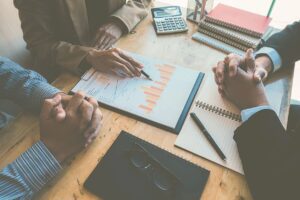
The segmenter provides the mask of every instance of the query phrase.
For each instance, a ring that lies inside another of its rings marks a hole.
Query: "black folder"
[[[160,165],[167,169],[170,174],[174,175],[179,182],[176,185],[172,195],[172,200],[199,200],[204,189],[209,176],[209,171],[164,150],[153,145],[130,134],[122,131],[119,136],[84,184],[85,187],[91,192],[105,200],[162,200],[166,200],[166,196],[156,192],[150,179],[145,177],[144,174],[137,172],[132,165],[130,165],[126,152],[136,144],[143,146]]]

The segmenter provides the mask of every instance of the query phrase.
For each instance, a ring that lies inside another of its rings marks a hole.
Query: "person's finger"
[[[127,66],[122,63],[121,63],[116,60],[114,60],[113,63],[113,65],[116,70],[120,70],[125,73],[128,77],[132,77],[136,76],[127,68]]]
[[[120,69],[113,68],[115,69],[111,69],[111,71],[110,71],[113,75],[118,76],[122,78],[126,78],[130,76],[128,75]]]
[[[267,77],[267,71],[261,68],[256,68],[255,72],[254,73],[253,78],[256,83],[260,83],[260,82],[265,80]]]
[[[104,48],[104,50],[110,49],[115,43],[116,42],[116,38],[113,36],[111,36],[107,38],[104,43],[106,45],[102,48]]]
[[[90,134],[89,135],[85,140],[85,146],[88,146],[99,134],[102,127],[102,123],[97,127],[96,131],[95,131]]]
[[[102,125],[102,122],[103,116],[100,110],[98,108],[94,111],[91,123],[87,130],[85,131],[84,136],[86,139],[86,143],[87,143],[91,142],[92,138],[96,137],[99,133],[100,129]]]
[[[253,54],[253,50],[252,49],[248,49],[246,52],[245,57],[245,65],[247,69],[247,71],[250,70],[252,72],[256,71],[255,70],[255,59]]]
[[[229,77],[233,77],[236,76],[237,70],[238,66],[239,68],[240,62],[238,61],[241,61],[237,58],[234,58],[230,60],[228,66],[228,73]]]
[[[124,54],[122,54],[121,50],[114,48],[116,49],[113,49],[114,54],[114,58],[120,63],[124,64],[132,73],[132,74],[136,76],[140,76],[141,75],[140,70],[140,69],[136,67],[130,62],[130,58]]]
[[[218,86],[218,91],[221,96],[223,97],[227,96],[225,94],[225,91],[219,87]]]
[[[93,44],[92,42],[93,47],[97,48],[98,43],[100,36],[99,31],[95,36],[93,40]]]
[[[221,61],[217,63],[216,71],[215,75],[216,73],[217,79],[217,83],[220,84],[224,81],[225,66],[223,61]]]
[[[96,110],[94,110],[92,119],[90,124],[88,128],[84,133],[84,137],[87,138],[92,134],[97,131],[97,130],[102,124],[103,117],[102,113],[98,107]]]
[[[62,104],[60,103],[59,105],[52,109],[52,115],[54,119],[58,122],[60,122],[64,121],[66,117],[66,113],[64,109],[63,108]]]
[[[217,76],[216,71],[217,68],[215,68],[217,67],[213,68],[214,76],[215,83],[218,85],[220,84]]]
[[[240,56],[232,53],[230,54],[225,58],[224,63],[225,61],[225,66],[229,66],[230,62],[233,61],[231,62],[236,63],[235,65],[240,68],[244,70],[245,72],[247,69],[245,65],[245,55],[243,58]],[[236,69],[235,70],[236,72]]]
[[[213,73],[216,73],[217,66],[215,66],[213,67],[212,68]]]
[[[69,114],[73,114],[77,112],[79,108],[79,107],[83,101],[85,96],[83,92],[79,92],[75,93],[73,97],[71,99],[66,108],[67,115]]]
[[[66,108],[72,98],[72,96],[70,95],[66,95],[62,96],[61,102],[64,109]]]
[[[130,56],[126,54],[121,50],[119,50],[119,55],[124,59],[130,62],[134,67],[139,68],[137,69],[138,71],[144,67],[143,64],[140,63],[134,59]]]
[[[104,46],[104,42],[107,36],[105,32],[103,31],[98,34],[100,34],[99,38],[97,42],[97,48],[101,50],[103,49],[105,45]]]
[[[230,57],[234,56],[230,54],[231,55],[226,56],[224,59],[224,63],[225,65],[229,65],[230,59]]]
[[[134,66],[130,65],[132,64],[118,55],[115,56],[117,57],[115,57],[118,62],[121,63],[127,67],[127,69],[129,69],[133,76],[140,76],[140,74],[139,70],[137,70]]]
[[[85,143],[85,147],[89,146],[94,139],[96,139],[96,137],[97,137],[99,133],[97,133],[101,130],[99,128],[99,131],[96,131],[87,138]]]
[[[52,112],[53,108],[54,108],[59,105],[61,101],[61,97],[60,95],[56,95],[54,98],[50,99],[46,99],[43,104],[40,116],[41,116],[42,119],[50,119],[52,116]]]
[[[80,126],[79,126],[81,131],[85,131],[88,127],[91,122],[94,110],[93,105],[92,105],[88,102],[84,100],[80,106],[79,109],[79,111],[81,114]]]
[[[114,43],[112,42],[110,42],[106,44],[103,48],[103,50],[108,50],[112,48]]]
[[[107,49],[107,45],[108,47],[111,39],[108,35],[106,35],[102,42],[101,43],[100,45],[99,43],[99,49],[102,50],[106,50]]]
[[[90,125],[92,124],[93,126],[93,123],[97,123],[96,119],[97,120],[98,120],[97,118],[95,119],[97,112],[96,112],[99,108],[99,107],[98,103],[96,99],[92,97],[89,97],[87,100],[90,105],[91,105],[92,109],[91,117],[90,122],[89,126]],[[101,112],[100,120],[102,120],[103,117],[102,114]]]
[[[92,97],[90,97],[86,100],[93,106],[94,112],[97,108],[98,110],[99,105],[96,99]]]

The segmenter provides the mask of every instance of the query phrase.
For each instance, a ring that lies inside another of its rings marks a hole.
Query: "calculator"
[[[153,19],[154,26],[157,34],[166,34],[184,32],[188,30],[188,28],[185,20],[182,16],[182,14],[181,10],[179,6],[165,6],[167,7],[162,7],[152,8],[151,11]]]

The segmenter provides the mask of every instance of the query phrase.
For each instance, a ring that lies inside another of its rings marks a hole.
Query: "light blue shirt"
[[[258,58],[258,57],[266,55],[267,56],[271,59],[272,63],[272,72],[274,72],[280,69],[282,64],[282,60],[280,55],[275,49],[268,47],[264,47],[262,48],[256,52],[255,53],[255,57]]]
[[[259,106],[255,107],[242,110],[241,112],[241,116],[242,122],[245,122],[246,121],[256,113],[263,110],[273,110],[271,106]]]
[[[40,141],[39,141],[25,152],[13,162],[3,169],[0,173],[0,200],[25,199],[32,199],[35,194],[61,170],[61,166],[44,144]],[[35,111],[40,111],[44,99],[53,97],[56,93],[60,92],[59,90],[47,83],[47,81],[42,76],[35,72],[30,70],[26,70],[17,64],[6,58],[0,57],[0,98],[4,98],[9,99],[26,108]]]
[[[255,57],[257,58],[257,57],[265,55],[269,57],[271,60],[273,65],[272,68],[272,72],[274,72],[280,69],[282,64],[282,60],[279,54],[275,49],[268,47],[263,47],[255,53]],[[262,110],[267,110],[265,109],[274,110],[269,106],[257,106],[259,107],[255,107],[247,109],[241,111],[241,117],[243,122],[247,121],[249,118],[258,112]]]

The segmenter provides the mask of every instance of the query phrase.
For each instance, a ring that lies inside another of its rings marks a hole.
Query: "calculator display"
[[[176,6],[171,6],[173,7],[165,7],[159,8],[155,8],[154,12],[153,10],[154,17],[158,18],[165,17],[176,16],[181,15],[181,13],[180,9]]]

